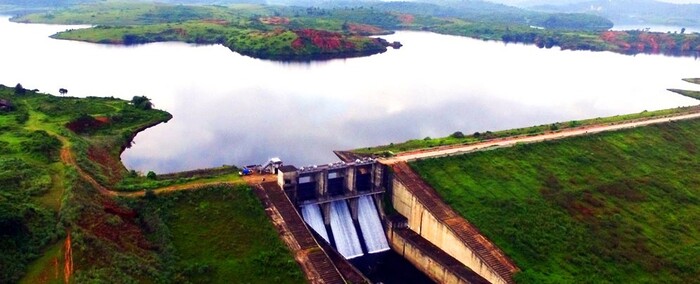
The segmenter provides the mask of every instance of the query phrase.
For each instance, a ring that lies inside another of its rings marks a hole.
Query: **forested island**
[[[610,51],[627,54],[656,53],[691,56],[700,51],[700,36],[696,34],[651,32],[647,31],[607,31],[613,24],[608,20],[596,15],[534,12],[517,8],[483,2],[468,2],[443,6],[437,4],[406,2],[377,3],[369,2],[358,6],[345,3],[318,7],[306,7],[259,5],[199,6],[139,3],[109,3],[88,4],[65,9],[14,17],[12,21],[32,23],[73,24],[95,25],[90,28],[70,30],[56,34],[53,38],[108,44],[139,44],[152,42],[175,41],[204,44],[221,44],[236,52],[256,58],[279,60],[309,60],[363,56],[385,52],[389,46],[397,48],[402,45],[398,42],[391,43],[376,36],[392,33],[397,30],[417,30],[506,42],[532,44],[542,48],[558,47],[568,50]]]

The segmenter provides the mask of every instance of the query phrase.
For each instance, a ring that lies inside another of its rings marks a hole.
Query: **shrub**
[[[35,131],[28,135],[28,140],[21,142],[20,146],[24,150],[30,152],[39,158],[48,161],[58,161],[58,156],[59,150],[62,144],[57,138],[47,133],[46,131],[41,130],[39,131]]]
[[[465,135],[460,131],[456,131],[458,132],[454,132],[451,136],[451,137],[461,139],[461,138],[465,138]]]

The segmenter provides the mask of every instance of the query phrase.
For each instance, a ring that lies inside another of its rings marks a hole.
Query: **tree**
[[[151,171],[150,170],[147,174],[147,176],[146,176],[148,179],[155,180],[157,176],[155,172]]]
[[[60,88],[59,91],[59,92],[62,96],[67,94],[68,92],[68,90],[64,88]]]
[[[26,93],[26,89],[19,83],[15,86],[14,94],[15,92],[15,95],[24,95]]]
[[[684,34],[686,30],[687,29],[683,27],[683,29],[682,27],[680,33],[683,34]]]
[[[152,109],[153,105],[150,101],[150,99],[144,96],[134,96],[131,101],[132,104],[139,109],[148,110]]]
[[[451,137],[456,138],[463,138],[466,136],[460,131],[456,131],[458,132],[454,132],[451,136]]]

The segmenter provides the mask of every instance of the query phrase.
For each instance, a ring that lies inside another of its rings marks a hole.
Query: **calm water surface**
[[[669,88],[699,89],[679,79],[700,76],[700,60],[648,55],[629,56],[607,53],[562,51],[419,32],[400,32],[385,38],[403,42],[404,48],[369,57],[308,63],[284,63],[260,60],[239,55],[222,46],[199,46],[180,43],[159,43],[128,47],[53,40],[47,36],[70,27],[10,23],[7,18],[0,18],[0,83],[12,86],[19,82],[26,87],[58,95],[58,88],[66,88],[72,96],[111,96],[128,99],[136,95],[149,96],[156,106],[173,114],[173,120],[137,135],[134,146],[121,156],[128,168],[144,171],[153,170],[159,173],[229,164],[261,163],[270,157],[279,156],[288,163],[299,165],[325,163],[335,160],[331,150],[362,147],[416,138],[445,136],[455,131],[469,132],[495,130],[697,104],[693,100],[665,91]]]

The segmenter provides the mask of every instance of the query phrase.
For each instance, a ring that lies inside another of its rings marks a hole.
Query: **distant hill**
[[[700,4],[677,4],[648,0],[594,0],[568,4],[542,5],[532,6],[531,9],[546,12],[581,13],[587,13],[602,16],[611,20],[616,24],[634,25],[639,24],[669,25],[695,27],[700,27]]]
[[[96,2],[100,2],[100,0],[0,0],[0,5],[9,5],[25,7],[59,7],[72,5],[84,3]]]

